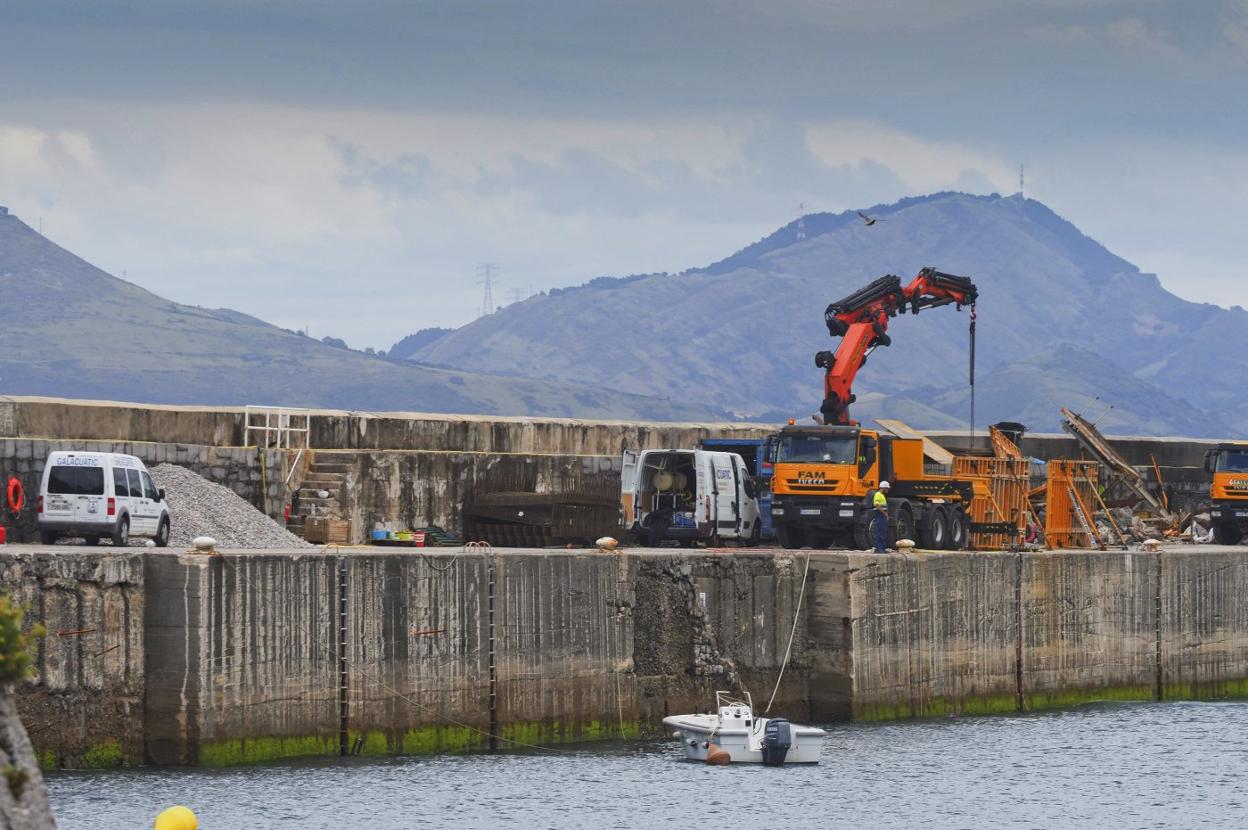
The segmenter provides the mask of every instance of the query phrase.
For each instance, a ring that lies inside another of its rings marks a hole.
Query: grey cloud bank
[[[596,275],[678,270],[716,260],[791,219],[801,201],[810,210],[838,210],[950,187],[976,192],[1013,191],[1017,163],[1027,163],[1028,190],[1186,297],[1229,304],[1248,302],[1237,242],[1248,156],[1241,143],[1248,112],[1236,105],[1248,78],[1248,7],[1241,3],[910,3],[888,0],[873,4],[747,3],[139,3],[10,2],[0,37],[0,201],[89,259],[176,299],[215,306],[225,303],[281,324],[380,348],[422,326],[463,323],[478,306],[473,266],[484,259],[503,264],[504,288],[567,286]]]

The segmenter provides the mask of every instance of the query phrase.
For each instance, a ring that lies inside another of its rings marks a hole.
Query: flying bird
[[[857,215],[863,220],[865,226],[869,227],[874,225],[879,219],[870,217],[860,211],[857,211]]]

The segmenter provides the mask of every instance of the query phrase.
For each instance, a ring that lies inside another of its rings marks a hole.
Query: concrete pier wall
[[[352,752],[383,754],[488,748],[489,735],[531,745],[656,733],[664,715],[705,709],[718,688],[752,692],[761,710],[776,689],[773,712],[812,722],[1017,712],[1102,700],[1207,699],[1248,696],[1248,548],[1211,548],[1168,551],[874,555],[824,552],[589,551],[403,552],[244,552],[210,556],[183,553],[9,548],[0,553],[0,585],[30,607],[30,620],[47,625],[36,677],[18,689],[19,708],[45,764],[77,767],[121,763],[232,765],[302,755],[337,754],[344,738]]]
[[[508,741],[539,744],[637,735],[668,713],[705,708],[718,688],[772,689],[790,632],[795,602],[794,558],[786,557],[579,554],[393,554],[314,555],[228,554],[211,557],[162,553],[148,554],[146,751],[154,763],[224,765],[338,751],[344,727],[352,750],[376,754],[488,748],[490,733]],[[806,695],[802,657],[796,659],[776,705],[803,706]],[[346,596],[346,658],[339,662],[339,602]],[[345,722],[339,699],[342,668],[347,672]]]
[[[142,554],[131,552],[23,552],[9,545],[0,549],[0,589],[26,608],[27,626],[42,625],[47,634],[38,641],[33,677],[16,690],[22,719],[43,767],[104,767],[143,762],[145,755],[143,733],[145,684],[144,627],[145,592]]]

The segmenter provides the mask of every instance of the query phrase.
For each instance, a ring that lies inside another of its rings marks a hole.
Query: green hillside
[[[182,305],[111,276],[47,240],[13,215],[0,215],[0,389],[3,393],[152,402],[222,405],[258,404],[349,409],[678,420],[723,420],[724,413],[708,406],[690,405],[563,381],[539,381],[415,365],[333,347],[231,310],[212,310]]]

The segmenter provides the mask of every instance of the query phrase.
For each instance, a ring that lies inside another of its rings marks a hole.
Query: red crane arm
[[[960,310],[963,305],[972,306],[972,327],[978,290],[969,278],[943,273],[926,267],[903,289],[899,277],[888,274],[838,302],[830,304],[824,315],[830,336],[843,338],[835,353],[823,351],[816,354],[816,365],[825,369],[825,398],[821,408],[824,424],[851,424],[847,407],[856,400],[851,390],[854,378],[865,363],[867,355],[875,346],[887,346],[892,342],[887,332],[889,318],[908,310],[916,315],[921,309],[953,304]]]

